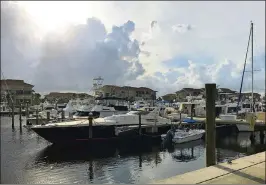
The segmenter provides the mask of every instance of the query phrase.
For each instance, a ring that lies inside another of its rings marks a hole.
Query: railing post
[[[206,145],[206,167],[211,166],[216,164],[216,151],[215,153],[216,147],[216,133],[215,114],[215,109],[216,89],[216,84],[205,84],[206,96],[206,126],[205,124],[206,135],[205,139]]]

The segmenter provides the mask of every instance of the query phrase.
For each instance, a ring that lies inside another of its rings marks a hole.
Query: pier
[[[166,179],[157,181],[151,183],[156,184],[266,184],[265,177],[266,173],[265,168],[265,158],[266,152],[262,152],[257,154],[240,158],[235,160],[232,160],[231,163],[221,163],[216,165],[201,169],[176,176]]]

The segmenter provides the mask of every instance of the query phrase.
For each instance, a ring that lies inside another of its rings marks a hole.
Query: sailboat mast
[[[251,38],[251,63],[252,67],[251,65],[252,69],[252,105],[251,103],[252,107],[252,113],[254,109],[254,97],[253,90],[254,80],[254,76],[253,71],[254,73],[253,66],[253,23],[251,20],[251,29],[252,33]]]

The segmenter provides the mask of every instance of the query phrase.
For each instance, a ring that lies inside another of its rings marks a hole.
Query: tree
[[[33,93],[33,97],[32,101],[33,105],[39,105],[41,102],[41,95],[38,93]]]

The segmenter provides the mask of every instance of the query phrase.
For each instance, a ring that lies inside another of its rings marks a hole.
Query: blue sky
[[[8,2],[1,3],[1,54],[2,70],[7,78],[21,78],[35,85],[35,89],[40,92],[57,91],[88,91],[92,84],[91,77],[102,75],[105,79],[106,84],[145,86],[155,89],[161,94],[170,93],[184,87],[203,87],[205,83],[212,82],[238,90],[241,76],[251,20],[254,22],[254,54],[255,66],[262,70],[255,74],[256,88],[263,92],[265,88],[265,1],[210,1],[206,2],[202,1],[196,2],[185,1],[153,2],[134,1],[124,2],[120,1],[114,2],[36,2],[21,2],[6,6]],[[246,83],[244,87],[246,91],[250,90],[250,83]],[[115,25],[118,29],[112,29]]]

